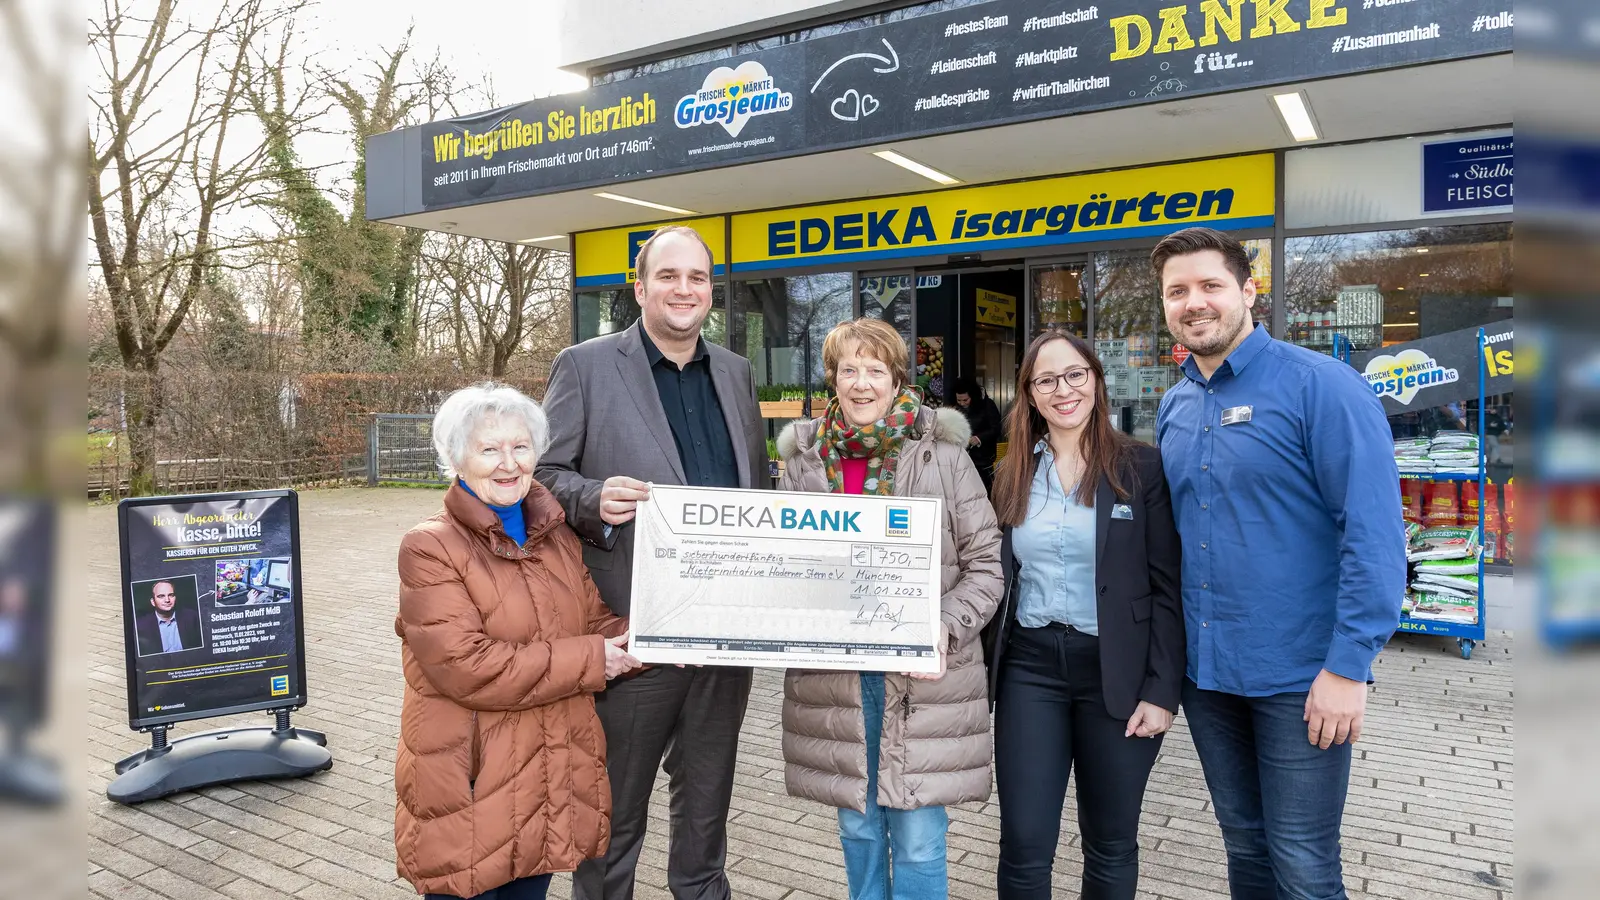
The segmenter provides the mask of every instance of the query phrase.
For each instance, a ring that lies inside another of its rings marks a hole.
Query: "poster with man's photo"
[[[130,727],[136,728],[256,710],[297,707],[305,705],[303,634],[296,493],[285,490],[123,500],[119,516]]]

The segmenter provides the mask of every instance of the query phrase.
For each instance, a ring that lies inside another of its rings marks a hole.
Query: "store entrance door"
[[[991,398],[1003,413],[1015,402],[1015,381],[1020,359],[1025,290],[1023,268],[1017,267],[962,275],[963,308],[970,311],[972,350],[970,376],[981,395]]]
[[[1021,261],[958,269],[920,269],[915,272],[914,357],[914,377],[928,405],[955,406],[965,400],[963,411],[981,434],[980,446],[970,448],[987,484],[996,455],[1003,452],[1003,416],[1015,400],[1015,381],[1023,332],[1025,268]]]
[[[1024,301],[1024,269],[1020,262],[967,269],[918,270],[916,274],[915,355],[915,377],[929,403],[946,406],[954,403],[958,381],[971,378],[983,395],[991,397],[1004,409],[1013,399]]]

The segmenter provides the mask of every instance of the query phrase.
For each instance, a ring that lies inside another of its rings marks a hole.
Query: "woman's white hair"
[[[536,458],[542,458],[550,443],[548,418],[536,401],[510,386],[491,381],[477,384],[458,390],[449,395],[440,406],[433,421],[432,437],[440,468],[448,479],[457,477],[467,451],[468,440],[476,429],[490,421],[507,416],[519,419],[524,423],[531,438]]]

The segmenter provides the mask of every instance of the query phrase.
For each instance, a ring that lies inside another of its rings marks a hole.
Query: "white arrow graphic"
[[[890,73],[898,70],[899,66],[898,55],[886,38],[881,40],[891,56],[887,57],[878,54],[865,52],[848,55],[837,60],[826,69],[813,85],[810,92],[814,93],[829,74],[835,69],[846,62],[856,59],[871,59],[884,64],[887,68],[874,66],[873,71],[880,73]]]

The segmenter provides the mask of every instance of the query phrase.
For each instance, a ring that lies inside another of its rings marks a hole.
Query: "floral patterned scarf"
[[[819,452],[823,462],[830,493],[844,493],[842,458],[867,458],[867,473],[863,490],[865,494],[892,495],[899,448],[909,433],[921,406],[920,396],[912,390],[905,390],[897,397],[886,416],[867,426],[851,426],[843,415],[841,401],[837,396],[830,401],[823,419]]]

